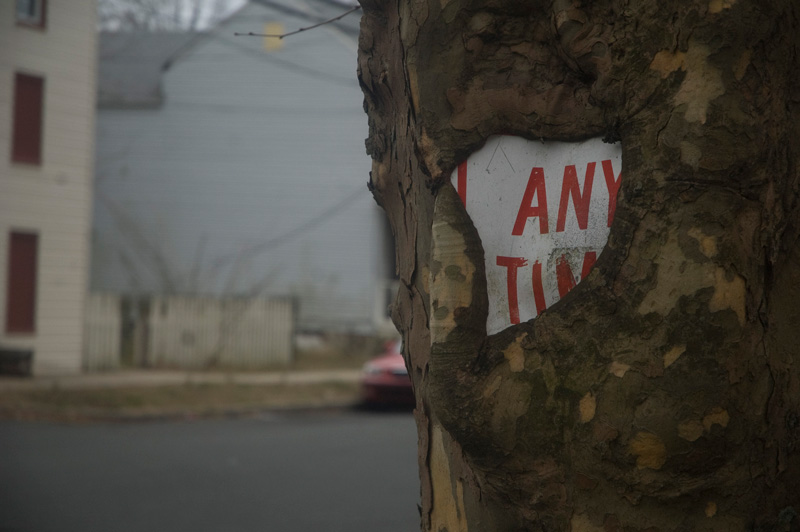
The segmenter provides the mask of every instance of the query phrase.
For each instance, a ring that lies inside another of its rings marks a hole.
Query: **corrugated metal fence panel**
[[[90,294],[86,300],[83,368],[88,371],[96,371],[119,368],[120,363],[121,319],[120,296],[109,294]]]
[[[221,299],[173,296],[169,297],[154,297],[151,302],[149,321],[149,360],[153,365],[192,368],[215,366],[244,367],[261,367],[284,364],[291,361],[293,352],[294,318],[293,306],[291,300],[249,299]]]
[[[293,306],[290,300],[260,299],[232,299],[224,302],[223,318],[220,327],[220,337],[221,343],[220,362],[227,365],[264,366],[285,364],[292,360],[292,341],[294,333]]]
[[[151,301],[149,320],[149,348],[148,359],[151,364],[158,366],[171,366],[185,368],[198,368],[208,364],[211,353],[218,341],[216,336],[217,324],[220,319],[219,303],[206,298],[172,296],[170,297],[154,297]]]
[[[257,368],[287,364],[292,361],[295,326],[294,303],[289,299],[220,299],[205,297],[153,296],[144,307],[150,310],[136,315],[130,331],[146,330],[146,353],[137,359],[138,363],[153,366],[193,369],[220,366],[228,367]],[[88,295],[85,326],[84,369],[89,371],[119,368],[121,358],[122,308],[120,296],[97,293]]]

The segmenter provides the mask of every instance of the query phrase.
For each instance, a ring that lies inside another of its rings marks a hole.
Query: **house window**
[[[16,0],[16,23],[40,28],[44,28],[46,20],[46,0]]]
[[[43,113],[44,93],[44,78],[25,74],[17,73],[15,79],[13,127],[12,150],[12,162],[40,165],[42,152]]]
[[[6,303],[6,321],[5,328],[7,333],[35,333],[36,292],[38,259],[38,237],[37,233],[13,232],[9,234]]]

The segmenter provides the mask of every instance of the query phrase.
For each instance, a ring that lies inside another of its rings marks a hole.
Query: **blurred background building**
[[[387,223],[367,189],[370,161],[363,144],[368,131],[355,69],[359,12],[290,38],[234,35],[248,32],[277,35],[312,26],[343,14],[352,5],[334,0],[173,1],[113,0],[58,2],[22,0],[0,4],[0,123],[9,124],[0,134],[5,156],[0,163],[0,306],[0,366],[37,374],[60,374],[117,367],[125,356],[135,365],[207,366],[212,365],[255,366],[290,360],[297,335],[389,336],[395,333],[387,312],[394,290],[394,250]]]
[[[394,272],[393,253],[383,216],[366,187],[371,162],[364,149],[367,125],[356,75],[356,58],[359,12],[292,38],[235,36],[249,31],[277,35],[341,15],[347,7],[329,0],[253,0],[212,28],[202,32],[104,32],[100,35],[96,171],[91,283],[92,290],[128,294],[167,294],[290,298],[296,303],[297,327],[302,332],[330,331],[370,335],[390,327],[386,310]]]
[[[82,363],[84,304],[88,275],[94,142],[96,47],[96,6],[94,0],[49,1],[41,0],[0,1],[0,175],[0,365],[0,369],[41,374],[79,373]]]

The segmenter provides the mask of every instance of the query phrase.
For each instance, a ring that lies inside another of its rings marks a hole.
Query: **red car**
[[[363,374],[361,380],[361,396],[364,404],[372,406],[413,406],[415,402],[410,378],[401,352],[402,346],[400,340],[387,343],[383,354],[366,363],[363,368]]]

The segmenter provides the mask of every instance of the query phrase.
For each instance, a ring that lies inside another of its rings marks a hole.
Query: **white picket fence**
[[[84,351],[83,368],[88,371],[96,371],[116,369],[120,366],[121,356],[121,341],[122,321],[120,296],[108,294],[92,294],[87,297],[84,324]]]
[[[289,300],[253,299],[226,299],[175,297],[156,297],[151,299],[149,330],[148,357],[151,364],[158,366],[175,366],[183,368],[191,368],[211,366],[256,367],[285,364],[291,361],[293,332],[293,307]]]
[[[129,345],[134,351],[132,358],[134,365],[191,369],[214,367],[239,368],[261,368],[288,364],[292,360],[295,315],[293,302],[289,299],[241,298],[220,299],[211,297],[155,296],[125,305],[119,296],[92,294],[87,305],[85,352],[85,368],[90,371],[112,368],[120,364],[122,345]]]

